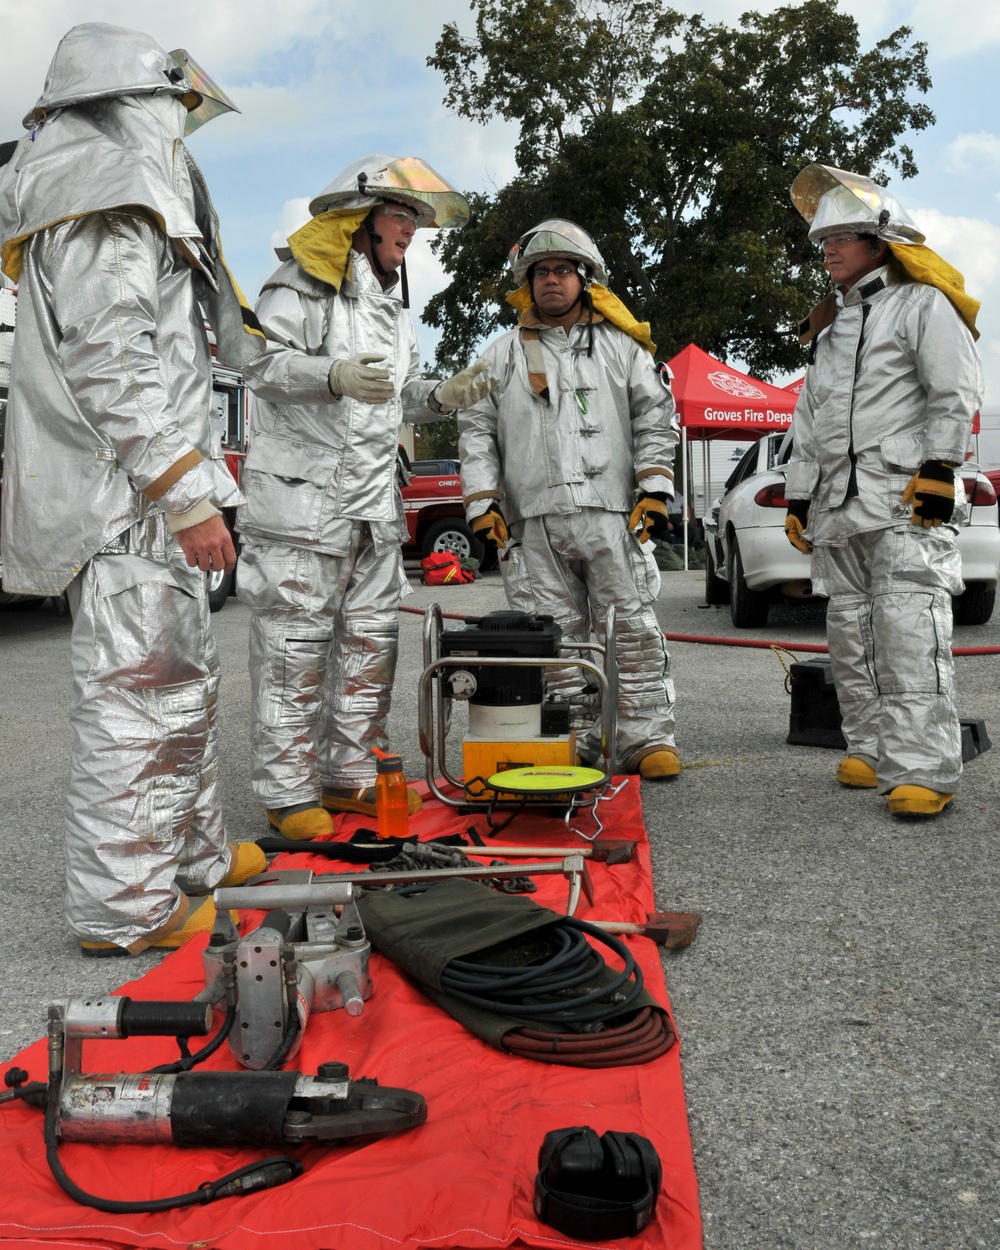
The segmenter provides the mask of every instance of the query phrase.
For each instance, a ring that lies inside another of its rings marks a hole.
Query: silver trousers
[[[615,605],[619,690],[616,751],[619,767],[628,768],[638,753],[650,747],[674,745],[674,687],[670,677],[669,654],[653,608],[659,584],[659,573],[641,552],[636,538],[627,530],[625,515],[589,507],[576,513],[526,519],[513,527],[513,540],[500,564],[509,607],[536,615],[551,615],[562,628],[564,646],[591,641],[591,627],[602,644],[608,605]],[[600,729],[596,723],[585,730],[577,741],[581,757],[594,762],[600,750]],[[579,670],[566,669],[548,682],[550,688],[560,688],[572,697],[581,684]]]
[[[217,730],[218,656],[210,630],[204,573],[188,567],[179,549],[172,556],[151,554],[157,543],[129,542],[124,539],[90,560],[66,590],[73,615],[71,651],[74,686],[69,717],[75,736],[66,808],[67,912],[70,929],[79,938],[128,946],[165,925],[180,904],[180,893],[208,893],[229,869],[230,855],[221,813]],[[161,527],[161,518],[133,526],[133,537]]]
[[[398,609],[404,577],[399,546],[377,553],[367,524],[354,526],[348,555],[336,556],[276,542],[244,538],[237,594],[252,610],[250,633],[250,673],[252,696],[252,785],[258,801],[267,809],[320,802],[322,789],[360,788],[375,784],[375,760],[371,748],[387,749],[387,722],[398,651]]]
[[[828,595],[827,630],[830,658],[849,754],[864,759],[876,769],[880,794],[905,784],[923,786],[942,794],[956,791],[962,772],[961,733],[955,698],[951,596],[962,591],[960,559],[953,532],[946,527],[925,529],[908,524],[853,536],[846,547],[817,547],[813,554],[813,588]]]

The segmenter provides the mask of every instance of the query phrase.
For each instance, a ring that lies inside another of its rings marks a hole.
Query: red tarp
[[[681,425],[691,431],[694,437],[709,438],[726,434],[761,434],[774,430],[786,430],[790,424],[797,397],[788,391],[751,377],[720,361],[692,343],[667,362],[672,375],[671,387]]]
[[[647,1065],[596,1070],[541,1064],[503,1054],[479,1041],[425,998],[394,966],[376,952],[371,959],[374,993],[359,1018],[340,1011],[311,1016],[301,1050],[286,1066],[310,1073],[324,1060],[347,1061],[352,1077],[377,1077],[381,1084],[417,1090],[429,1104],[425,1125],[363,1147],[289,1149],[306,1165],[303,1176],[275,1190],[155,1215],[109,1215],[73,1203],[53,1181],[45,1160],[41,1112],[16,1103],[0,1108],[0,1164],[5,1194],[0,1206],[0,1245],[65,1250],[123,1250],[127,1248],[239,1250],[405,1250],[477,1250],[484,1247],[619,1247],[624,1243],[575,1241],[536,1220],[531,1208],[538,1149],[547,1130],[578,1125],[640,1133],[651,1140],[663,1164],[663,1185],[653,1223],[627,1244],[637,1250],[699,1250],[702,1241],[697,1192],[677,1047]],[[61,1145],[59,1154],[72,1180],[91,1192],[121,1200],[151,1199],[187,1191],[272,1151],[93,1145],[75,1142]],[[638,854],[627,865],[592,864],[595,906],[581,900],[578,916],[643,921],[654,908],[649,855],[637,782],[633,777],[620,795],[601,807],[607,836],[639,840]],[[121,991],[137,999],[191,999],[204,985],[200,953],[205,942],[197,938]],[[142,1038],[83,1044],[83,1072],[139,1071],[177,1057],[173,1039]],[[556,817],[521,815],[498,838],[504,844],[583,845]],[[485,822],[429,801],[410,829],[426,840]],[[633,938],[632,948],[654,998],[667,1006],[659,949],[648,939]],[[537,900],[562,912],[568,892],[562,875],[538,878]],[[45,1045],[39,1041],[15,1059],[36,1080],[46,1079]],[[275,866],[329,871],[330,861],[299,853],[280,857]],[[225,1044],[204,1067],[232,1070],[237,1066]],[[363,820],[342,817],[338,836],[348,836]]]

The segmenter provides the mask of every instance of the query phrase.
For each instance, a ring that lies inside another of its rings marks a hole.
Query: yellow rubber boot
[[[324,791],[322,795],[323,808],[333,812],[354,813],[370,816],[373,820],[376,816],[375,787],[368,787],[357,789],[336,789]],[[422,809],[423,801],[421,795],[411,787],[407,786],[407,795],[408,815],[414,815]]]
[[[850,788],[876,788],[878,783],[875,771],[866,761],[855,757],[845,757],[838,767],[836,776],[839,783]]]
[[[287,809],[267,810],[266,815],[271,825],[286,839],[298,841],[331,836],[334,831],[332,819],[323,807],[316,806],[302,809]]]
[[[894,816],[917,817],[930,817],[938,815],[954,798],[953,793],[938,793],[928,788],[911,785],[902,785],[893,789],[888,798],[889,811]]]
[[[263,850],[253,842],[230,842],[228,846],[230,853],[230,865],[227,872],[214,888],[232,888],[243,884],[252,877],[265,871],[267,866],[267,857]]]
[[[681,771],[681,765],[676,748],[669,746],[662,746],[654,749],[640,758],[635,769],[643,779],[652,780],[668,780],[677,777]]]

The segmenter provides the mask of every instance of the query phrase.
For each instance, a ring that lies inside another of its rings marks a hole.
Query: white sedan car
[[[791,439],[779,432],[763,437],[746,452],[727,481],[723,491],[703,521],[706,540],[706,603],[729,604],[733,623],[737,628],[758,628],[766,625],[769,605],[779,599],[812,599],[809,558],[790,545],[783,530],[787,507],[784,491],[785,465],[791,451]],[[969,463],[961,472],[969,505],[966,521],[960,525],[958,539],[966,591],[954,599],[954,620],[957,625],[985,624],[992,616],[1000,570],[1000,531],[996,493],[989,479]]]

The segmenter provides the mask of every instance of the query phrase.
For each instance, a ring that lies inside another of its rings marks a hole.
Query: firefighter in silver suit
[[[813,164],[797,175],[790,194],[809,225],[809,239],[821,245],[834,289],[800,326],[800,337],[809,347],[809,365],[792,426],[794,446],[787,477],[789,506],[785,530],[794,546],[812,554],[813,589],[829,597],[827,624],[830,658],[848,750],[836,773],[841,785],[886,794],[891,815],[921,819],[939,814],[954,797],[962,771],[961,733],[955,698],[952,654],[952,597],[963,591],[956,525],[965,517],[966,497],[955,476],[969,449],[973,418],[982,401],[982,376],[974,340],[977,303],[965,293],[961,275],[924,245],[924,237],[891,194],[861,175]]]
[[[672,467],[678,435],[672,398],[654,366],[648,325],[637,321],[608,289],[604,263],[590,235],[573,223],[556,218],[533,227],[512,249],[510,261],[517,289],[507,299],[520,312],[519,327],[496,338],[483,355],[502,388],[459,415],[463,494],[469,522],[480,537],[505,549],[501,564],[507,598],[512,609],[553,616],[562,628],[564,643],[588,642],[591,628],[602,638],[608,605],[616,609],[619,676],[617,758],[623,771],[658,780],[674,778],[681,770],[674,734],[674,695],[666,646],[653,607],[659,586],[658,569],[641,547],[653,535],[668,536],[667,504],[674,492]],[[581,757],[594,762],[599,751],[598,728],[591,724],[577,744]]]
[[[400,547],[405,534],[398,456],[399,421],[427,422],[475,401],[494,384],[479,364],[441,383],[421,377],[414,328],[400,293],[399,270],[417,227],[458,227],[468,218],[468,202],[422,160],[376,154],[352,163],[310,205],[312,219],[277,252],[282,263],[264,285],[256,310],[268,338],[268,350],[245,371],[255,398],[252,443],[245,465],[239,597],[252,609],[250,659],[253,704],[252,781],[256,797],[282,836],[303,840],[332,831],[331,810],[374,815],[375,749],[387,749],[386,724],[397,657],[399,600],[407,590]],[[420,796],[409,788],[410,811],[420,808]]]
[[[205,570],[233,567],[235,551],[219,509],[240,501],[212,433],[210,355],[204,318],[215,328],[220,357],[238,367],[264,346],[245,323],[238,292],[221,262],[215,216],[200,172],[182,142],[185,129],[232,106],[183,52],[166,54],[145,34],[101,23],[72,29],[58,45],[41,98],[24,123],[28,130],[0,177],[0,242],[4,272],[19,286],[3,484],[4,587],[47,596],[66,592],[72,610],[73,750],[66,814],[67,915],[84,955],[104,955],[175,946],[214,923],[213,902],[190,900],[262,869],[267,861],[254,844],[227,842],[220,807],[216,723],[218,662],[208,623]]]

